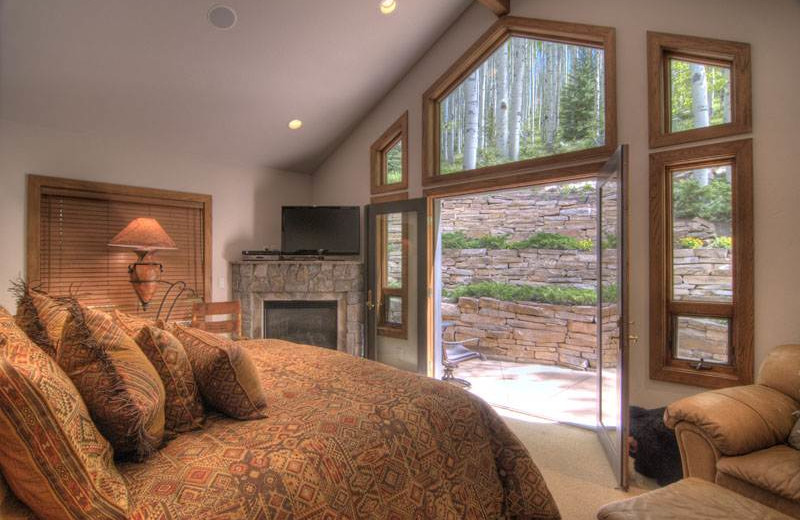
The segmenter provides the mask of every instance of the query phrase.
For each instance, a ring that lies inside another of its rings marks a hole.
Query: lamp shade
[[[109,242],[109,246],[130,248],[139,251],[153,251],[165,249],[176,249],[176,244],[155,219],[147,217],[141,217],[133,220]]]

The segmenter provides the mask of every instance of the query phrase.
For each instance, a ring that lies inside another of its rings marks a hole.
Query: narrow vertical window
[[[752,172],[752,144],[750,140],[742,140],[651,154],[651,378],[710,387],[718,387],[749,383],[752,379],[753,363],[753,301]]]
[[[381,267],[381,279],[378,288],[379,292],[377,300],[379,321],[377,334],[390,337],[407,338],[408,308],[408,229],[405,213],[390,213],[378,216],[379,241],[378,246],[378,256]]]
[[[408,190],[408,113],[406,112],[396,121],[387,130],[371,147],[370,152],[371,174],[371,194],[380,194]]]

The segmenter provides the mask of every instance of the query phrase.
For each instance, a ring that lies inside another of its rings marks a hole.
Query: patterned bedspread
[[[179,436],[144,463],[120,465],[120,469],[128,484],[134,508],[133,518],[197,519],[216,518],[245,519],[425,518],[438,519],[559,518],[557,509],[540,473],[522,445],[487,404],[459,388],[334,351],[275,340],[244,341],[262,375],[269,406],[267,419],[243,422],[212,414],[205,429]]]

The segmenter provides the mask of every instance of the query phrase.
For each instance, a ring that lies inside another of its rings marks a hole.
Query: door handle
[[[375,309],[375,305],[373,302],[373,292],[371,289],[367,291],[367,299],[366,304],[365,304],[368,311],[371,311]]]
[[[635,334],[629,334],[628,338],[630,342],[634,344],[638,342],[639,338],[639,336]]]

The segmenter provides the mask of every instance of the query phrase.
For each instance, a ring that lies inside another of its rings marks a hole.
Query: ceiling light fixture
[[[288,127],[293,130],[296,130],[301,128],[303,124],[301,120],[295,119],[288,123]]]
[[[224,30],[232,28],[235,24],[237,20],[237,13],[231,8],[224,5],[213,5],[208,12],[208,20],[215,28]]]
[[[381,0],[379,6],[381,13],[387,15],[392,13],[396,10],[397,6],[396,0]]]

